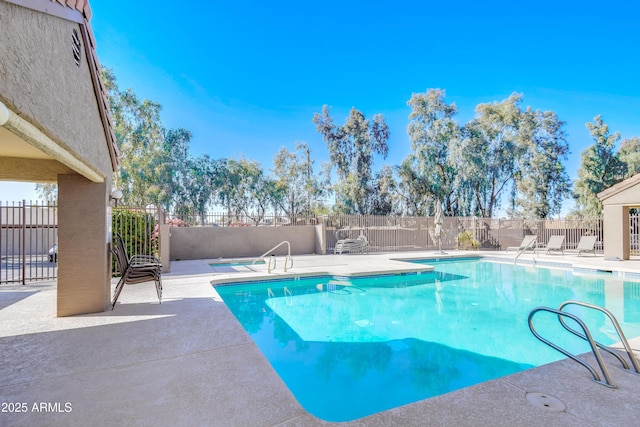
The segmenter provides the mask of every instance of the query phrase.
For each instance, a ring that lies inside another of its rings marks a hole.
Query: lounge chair
[[[334,253],[339,254],[346,252],[357,252],[361,253],[369,251],[369,243],[367,239],[364,235],[360,235],[357,239],[342,239],[337,241],[335,245]]]
[[[547,254],[552,251],[561,252],[564,254],[563,244],[566,236],[560,235],[551,235],[546,245],[547,246],[541,246],[537,248],[538,253],[539,252],[543,251]]]
[[[575,249],[569,250],[570,249],[565,250],[565,253],[576,253],[580,256],[583,253],[592,253],[595,257],[595,245],[597,241],[597,236],[589,235],[582,235],[579,242]]]
[[[112,252],[115,258],[121,277],[115,289],[111,309],[112,311],[125,284],[136,284],[151,281],[155,282],[157,294],[160,304],[162,301],[162,294],[161,273],[162,265],[156,257],[148,255],[135,255],[129,258],[121,235],[117,233],[112,248]]]
[[[523,240],[519,246],[514,246],[505,248],[507,252],[512,250],[517,251],[523,251],[528,249],[535,250],[537,237],[536,235],[528,235],[523,238]]]

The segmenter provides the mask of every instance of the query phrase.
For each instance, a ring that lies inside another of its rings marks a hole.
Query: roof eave
[[[597,194],[597,196],[601,202],[619,193],[640,183],[640,173],[620,182]]]

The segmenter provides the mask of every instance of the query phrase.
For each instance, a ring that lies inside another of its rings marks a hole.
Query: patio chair
[[[125,284],[136,284],[151,281],[155,282],[157,294],[160,304],[162,297],[161,273],[162,265],[156,257],[149,255],[135,255],[129,258],[121,234],[116,234],[112,248],[112,252],[115,258],[121,277],[115,289],[111,309],[112,311]]]
[[[575,249],[568,250],[570,249],[565,250],[565,253],[577,253],[580,257],[582,253],[592,253],[595,257],[595,245],[597,241],[597,236],[589,235],[582,235],[579,242]]]
[[[334,248],[334,253],[339,254],[346,252],[359,252],[361,253],[369,251],[369,243],[366,237],[362,234],[356,239],[342,239],[337,241]]]
[[[538,247],[537,250],[539,252],[543,251],[547,254],[552,251],[561,252],[564,256],[563,242],[564,244],[565,236],[563,235],[552,235],[545,246]]]
[[[535,250],[537,237],[536,235],[528,235],[523,238],[523,240],[519,246],[506,247],[506,251],[516,250],[514,251],[523,251],[528,249]]]

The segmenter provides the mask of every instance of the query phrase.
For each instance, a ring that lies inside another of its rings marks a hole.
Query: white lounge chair
[[[528,249],[535,250],[537,237],[536,235],[528,235],[523,238],[523,239],[522,243],[518,246],[507,247],[505,251],[523,251]]]
[[[583,253],[592,253],[595,257],[595,245],[597,241],[597,236],[587,235],[582,235],[579,242],[575,249],[569,250],[565,250],[565,253],[576,253],[580,256]]]
[[[334,253],[339,254],[346,252],[357,252],[361,253],[369,251],[369,243],[367,239],[364,235],[360,235],[357,239],[342,239],[337,241],[335,245]]]
[[[552,251],[561,252],[564,254],[563,244],[566,236],[560,235],[552,235],[545,246],[538,247],[537,250],[539,252],[543,251],[547,254]]]

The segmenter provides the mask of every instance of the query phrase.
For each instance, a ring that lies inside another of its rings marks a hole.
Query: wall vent
[[[81,44],[79,35],[77,29],[73,29],[72,32],[72,47],[74,60],[77,66],[80,66],[81,58]]]

